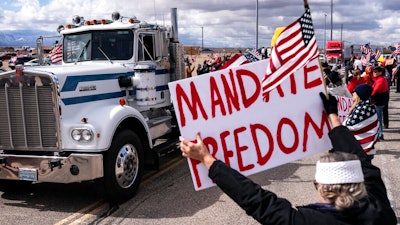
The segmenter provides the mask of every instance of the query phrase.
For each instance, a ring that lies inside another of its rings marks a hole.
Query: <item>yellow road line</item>
[[[93,203],[83,208],[75,213],[60,221],[54,224],[55,225],[63,225],[67,224],[72,225],[81,224],[91,217],[96,215],[99,211],[103,210],[107,207],[109,207],[109,204],[104,202],[101,200],[98,201]],[[168,161],[165,165],[167,166],[163,168],[163,169],[148,177],[143,181],[142,181],[141,185],[144,185],[154,180],[163,174],[178,166],[183,160],[183,158],[175,158],[175,159]]]
[[[102,200],[97,201],[87,206],[76,212],[64,219],[54,224],[55,225],[61,225],[66,224],[71,221],[76,220],[76,218],[82,217],[82,216],[86,214],[86,212],[92,209],[93,208],[97,209],[96,208],[105,204]]]
[[[97,219],[97,213],[103,211],[103,210],[106,211],[109,206],[109,204],[107,203],[103,203],[103,204],[98,207],[97,207],[91,211],[86,213],[81,217],[70,223],[69,224],[69,225],[73,225],[86,224],[90,217],[91,217],[95,216]]]

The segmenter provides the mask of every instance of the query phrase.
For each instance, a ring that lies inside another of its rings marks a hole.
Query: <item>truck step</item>
[[[177,138],[172,138],[168,139],[158,139],[153,149],[157,154],[160,157],[162,157],[168,154],[177,150],[178,150],[179,146],[179,139]]]

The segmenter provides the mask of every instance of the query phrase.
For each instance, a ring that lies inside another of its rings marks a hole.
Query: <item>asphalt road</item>
[[[159,172],[151,171],[147,173],[136,196],[122,205],[110,205],[98,198],[94,192],[92,183],[72,184],[68,185],[56,184],[35,184],[30,189],[14,193],[0,193],[0,224],[36,225],[53,224],[59,225],[64,224],[109,224],[130,225],[135,224],[145,225],[194,224],[199,225],[246,224],[250,225],[259,223],[250,217],[216,186],[199,192],[194,190],[187,162],[177,153],[165,157]],[[288,199],[295,205],[307,204],[318,200],[312,183],[315,171],[315,163],[318,159],[319,155],[315,155],[250,176],[251,179],[280,196]],[[385,140],[376,144],[377,154],[372,162],[382,169],[382,176],[387,188],[389,198],[398,218],[400,218],[400,191],[397,187],[400,183],[399,167],[400,147],[400,93],[396,93],[392,90],[389,108],[390,120],[389,128],[384,130]]]

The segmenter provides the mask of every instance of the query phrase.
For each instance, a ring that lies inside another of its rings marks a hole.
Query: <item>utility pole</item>
[[[341,40],[342,42],[342,38],[343,28],[343,24],[341,24]]]
[[[324,16],[325,14],[325,21],[324,36],[324,52],[326,48],[326,21],[327,15],[325,12]]]
[[[204,44],[203,31],[203,26],[201,27],[202,31],[202,44],[201,47],[203,51],[204,48]]]
[[[258,47],[258,16],[259,18],[258,11],[258,0],[256,0],[256,48],[255,48],[257,51]]]
[[[332,39],[333,35],[333,0],[331,0],[331,29],[330,40],[334,40]]]

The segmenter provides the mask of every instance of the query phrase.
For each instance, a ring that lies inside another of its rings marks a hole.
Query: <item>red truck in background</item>
[[[341,41],[336,41],[330,40],[332,41],[327,41],[326,45],[325,54],[327,62],[330,66],[335,66],[333,65],[341,64],[342,61],[343,63],[343,42]]]

